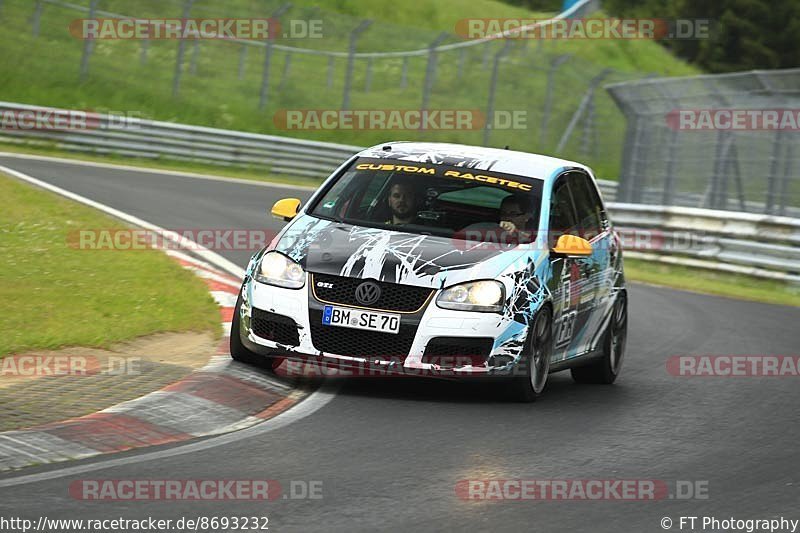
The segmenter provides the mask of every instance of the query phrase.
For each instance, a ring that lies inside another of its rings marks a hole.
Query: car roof
[[[521,176],[546,180],[552,180],[565,169],[576,168],[585,170],[592,174],[588,167],[579,163],[558,158],[518,151],[449,143],[415,142],[400,141],[384,143],[370,147],[358,153],[360,157],[380,158],[461,166],[482,170],[489,170]]]

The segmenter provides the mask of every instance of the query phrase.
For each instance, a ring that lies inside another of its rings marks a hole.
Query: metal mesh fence
[[[516,39],[469,41],[453,34],[365,20],[319,8],[293,5],[277,0],[228,4],[186,0],[142,1],[135,6],[123,0],[4,0],[1,17],[5,26],[16,30],[0,40],[6,62],[22,57],[31,67],[3,82],[34,87],[47,83],[63,88],[61,100],[37,100],[35,91],[26,94],[26,103],[76,108],[77,104],[67,93],[79,86],[80,94],[103,95],[111,111],[146,109],[145,117],[225,128],[356,144],[380,143],[391,137],[510,147],[589,162],[604,178],[617,176],[624,133],[622,115],[601,85],[642,77],[642,73],[613,71],[565,52],[568,48],[556,41]],[[322,20],[323,38],[253,40],[78,40],[67,29],[76,18],[156,18],[232,18],[269,17],[280,20],[285,29],[295,21]],[[275,125],[275,114],[286,109],[465,109],[478,111],[486,123],[479,128],[430,131],[359,131],[357,137],[330,130],[283,130]],[[599,9],[599,0],[583,0],[568,16],[584,18]],[[518,128],[503,123],[513,112],[525,118]]]
[[[612,85],[606,87],[627,118],[628,123],[618,199],[627,202],[688,206],[800,217],[800,102],[800,68],[780,71],[760,71],[686,78],[643,80]]]

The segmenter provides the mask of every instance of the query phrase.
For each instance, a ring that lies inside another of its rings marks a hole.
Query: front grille
[[[429,341],[424,352],[422,362],[434,364],[444,367],[452,368],[466,365],[481,366],[486,362],[493,346],[493,339],[489,337],[435,337]]]
[[[417,325],[401,324],[399,332],[395,334],[361,330],[336,326],[327,326],[322,324],[322,311],[311,309],[309,313],[312,341],[316,349],[326,353],[366,358],[372,360],[389,360],[404,361],[410,350],[417,330]]]
[[[256,336],[281,344],[289,346],[299,346],[299,327],[295,321],[289,317],[255,308],[252,309],[251,328]]]
[[[377,281],[381,289],[381,296],[370,308],[375,309],[402,312],[414,312],[420,309],[430,297],[434,289]],[[313,274],[313,291],[318,300],[329,303],[333,303],[351,306],[362,306],[355,298],[355,289],[366,280],[362,279],[321,274]],[[317,286],[320,283],[332,284],[330,288]]]

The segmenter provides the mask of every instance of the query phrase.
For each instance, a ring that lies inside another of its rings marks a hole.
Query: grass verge
[[[800,286],[795,286],[776,280],[759,279],[737,274],[723,273],[676,265],[667,265],[625,258],[625,272],[627,281],[640,282],[694,292],[759,302],[795,306],[800,306]]]
[[[0,271],[0,356],[32,349],[51,349],[67,346],[106,347],[114,343],[157,332],[172,331],[212,331],[220,335],[220,316],[216,305],[202,281],[161,252],[153,250],[127,252],[80,250],[67,246],[69,232],[83,228],[125,228],[122,224],[89,208],[0,175],[0,249],[3,256]]]

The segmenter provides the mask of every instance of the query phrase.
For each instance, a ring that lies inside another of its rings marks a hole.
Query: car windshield
[[[542,180],[491,171],[444,165],[381,159],[359,158],[331,185],[309,211],[311,215],[356,225],[377,227],[418,234],[428,234],[481,241],[497,239],[500,232],[504,234],[501,238],[524,242],[533,242],[537,231],[542,193]]]

